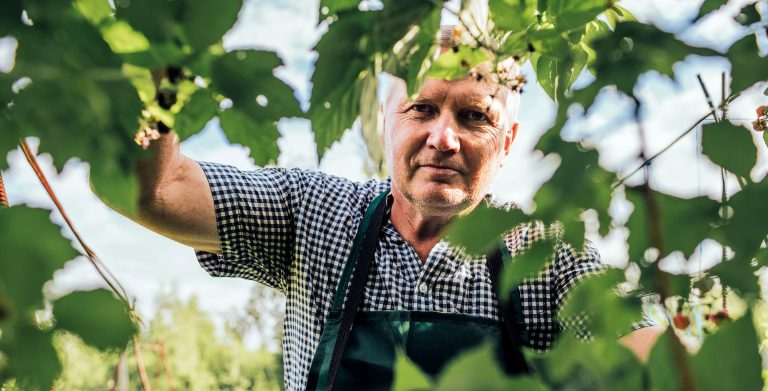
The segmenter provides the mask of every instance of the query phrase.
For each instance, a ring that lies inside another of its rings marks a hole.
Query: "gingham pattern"
[[[201,266],[213,276],[252,279],[284,292],[287,298],[283,340],[285,381],[287,390],[304,389],[310,367],[335,290],[362,216],[373,198],[387,188],[390,183],[373,180],[357,183],[321,172],[296,169],[274,168],[245,171],[229,166],[200,162],[209,182],[213,196],[223,255],[195,251]],[[472,258],[444,241],[437,243],[424,264],[388,221],[380,233],[380,243],[367,285],[363,306],[365,310],[411,310],[456,312],[498,319],[497,306],[484,258]],[[595,248],[589,243],[584,253],[577,253],[569,245],[558,245],[554,260],[549,260],[544,271],[536,277],[525,280],[519,287],[528,338],[527,346],[542,352],[551,346],[559,330],[568,330],[583,338],[590,338],[582,316],[556,322],[554,317],[567,292],[576,282],[605,268]],[[513,255],[553,232],[540,223],[519,225],[505,235],[505,243]],[[634,329],[654,324],[648,318],[633,325]],[[501,206],[488,197],[493,205]]]

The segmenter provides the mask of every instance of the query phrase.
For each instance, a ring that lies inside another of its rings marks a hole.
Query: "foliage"
[[[13,70],[0,74],[0,154],[10,151],[20,137],[37,136],[59,171],[69,159],[78,158],[90,163],[92,187],[114,208],[135,214],[138,188],[132,170],[145,153],[131,141],[138,131],[175,129],[182,139],[191,136],[216,116],[230,141],[248,146],[259,165],[277,160],[277,120],[287,117],[308,117],[313,123],[319,157],[361,116],[370,150],[377,141],[377,116],[371,108],[378,86],[376,77],[384,71],[405,79],[410,97],[417,93],[426,76],[451,78],[465,76],[472,66],[486,59],[494,65],[509,56],[531,64],[542,87],[559,106],[557,119],[538,144],[539,150],[561,157],[561,166],[535,196],[536,210],[531,214],[480,209],[456,222],[448,236],[471,252],[483,251],[494,243],[490,238],[530,218],[564,225],[563,239],[578,248],[584,241],[583,211],[596,210],[602,234],[615,223],[607,212],[613,196],[624,181],[599,166],[599,153],[577,141],[564,141],[559,134],[576,105],[586,114],[601,91],[610,88],[633,98],[637,106],[636,121],[641,124],[642,101],[634,95],[638,77],[650,71],[672,78],[675,64],[691,55],[726,58],[732,64],[731,98],[765,78],[766,59],[759,54],[755,36],[764,28],[759,8],[749,3],[734,19],[756,32],[737,41],[724,53],[685,44],[672,34],[639,21],[612,0],[489,0],[489,19],[475,14],[474,0],[464,1],[457,15],[463,26],[455,50],[435,61],[436,37],[443,5],[440,1],[384,1],[377,10],[361,10],[353,0],[321,0],[321,20],[329,29],[314,47],[318,54],[308,112],[301,111],[291,88],[273,73],[283,62],[275,53],[259,50],[225,52],[220,39],[236,20],[242,1],[144,0],[5,0],[0,7],[0,33],[18,41]],[[651,365],[642,365],[609,334],[624,329],[631,318],[626,301],[612,290],[623,279],[620,270],[581,283],[572,292],[562,314],[607,311],[589,320],[598,340],[586,344],[565,335],[550,352],[539,356],[527,350],[542,369],[536,377],[506,378],[481,349],[458,358],[439,379],[426,379],[401,356],[397,387],[450,389],[468,384],[485,386],[581,389],[637,389],[645,372],[655,389],[678,388],[686,371],[698,389],[725,388],[717,369],[724,367],[738,373],[738,389],[756,389],[761,383],[752,311],[707,337],[698,355],[683,357],[677,340],[664,336],[653,350]],[[133,332],[125,307],[103,291],[81,292],[54,301],[51,312],[45,313],[42,287],[65,262],[77,255],[42,211],[15,207],[0,211],[0,242],[3,255],[23,262],[0,262],[0,383],[10,379],[25,388],[48,389],[62,367],[54,348],[54,332],[65,330],[102,349],[123,347]],[[624,189],[635,210],[626,225],[632,264],[642,265],[641,289],[655,289],[664,297],[687,293],[688,276],[671,276],[658,268],[659,259],[678,250],[687,255],[705,238],[715,239],[733,251],[733,257],[707,272],[742,295],[751,309],[757,301],[756,268],[766,266],[766,181],[754,182],[748,177],[756,153],[743,131],[723,122],[704,127],[704,154],[740,178],[742,189],[729,200],[685,199],[657,192],[647,185]],[[194,306],[169,303],[149,327],[149,335],[162,337],[174,359],[172,367],[181,387],[206,389],[221,383],[249,389],[257,380],[241,375],[264,363],[245,354],[238,342],[211,339],[212,325]],[[592,73],[595,81],[576,91],[571,87],[584,72]],[[696,18],[705,17],[724,2],[706,0]],[[266,369],[262,374],[267,388],[277,384]],[[528,262],[518,273],[529,275],[537,264]],[[683,221],[689,229],[676,229]]]

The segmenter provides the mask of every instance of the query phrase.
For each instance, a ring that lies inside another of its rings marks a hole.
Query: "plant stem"
[[[641,187],[646,204],[649,224],[648,228],[651,241],[651,246],[657,249],[660,254],[664,254],[664,242],[661,221],[661,215],[653,191],[648,184],[649,174],[645,177],[645,182]],[[685,349],[677,338],[674,333],[669,333],[670,345],[675,366],[680,377],[680,386],[683,391],[695,391],[696,387]],[[653,268],[656,285],[655,289],[659,293],[662,303],[670,296],[668,276],[665,272],[660,269],[660,260],[658,260]],[[635,116],[639,132],[641,147],[641,158],[645,160],[645,153],[646,147],[645,134],[640,116],[640,101],[634,97],[636,106],[635,109]]]
[[[147,376],[141,353],[138,338],[135,334],[133,338],[134,346],[134,351],[136,358],[137,367],[139,372],[143,391],[151,391],[151,389]]]
[[[2,175],[0,172],[0,207],[9,207],[9,204],[3,181]]]

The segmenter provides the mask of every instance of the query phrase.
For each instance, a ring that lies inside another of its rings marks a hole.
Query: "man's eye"
[[[489,118],[485,114],[479,111],[476,111],[472,110],[474,111],[469,111],[465,113],[465,117],[470,120],[479,122],[481,121],[485,121]]]
[[[432,107],[426,104],[416,104],[412,106],[412,109],[417,112],[424,113],[429,113],[433,112],[433,111]]]

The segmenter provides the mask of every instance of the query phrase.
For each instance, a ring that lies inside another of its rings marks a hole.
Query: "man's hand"
[[[651,326],[636,330],[620,338],[618,342],[631,350],[643,364],[647,362],[651,351],[658,338],[666,331],[666,327],[656,326]],[[698,341],[690,337],[677,335],[680,341],[689,353],[694,353],[699,349],[700,345]]]

